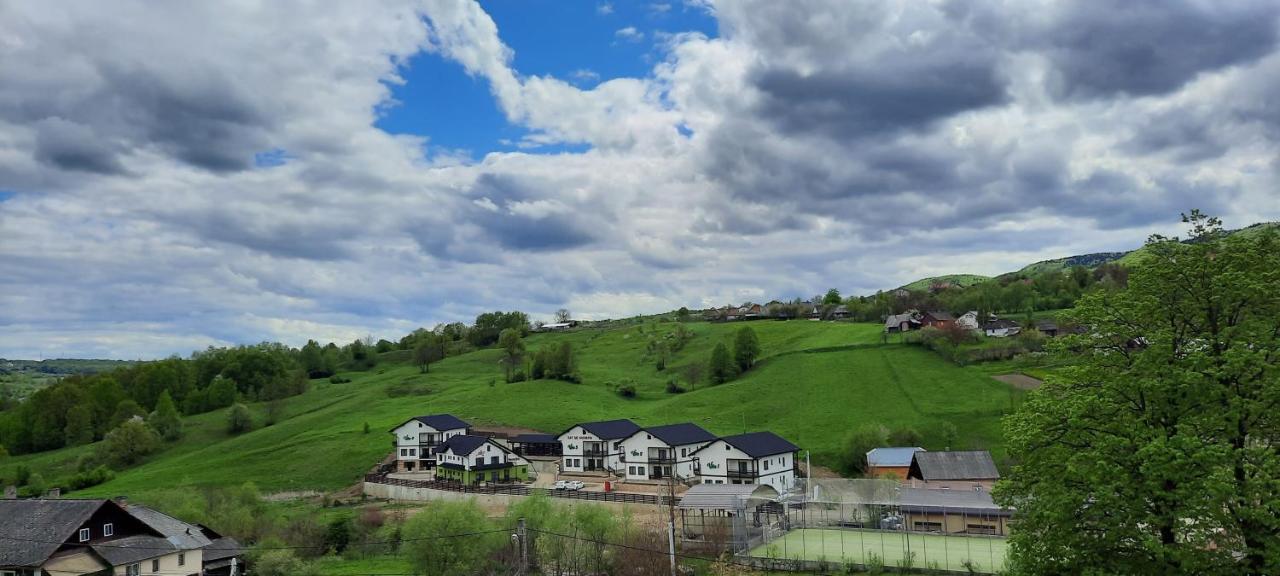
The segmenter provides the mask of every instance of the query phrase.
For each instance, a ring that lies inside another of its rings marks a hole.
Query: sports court
[[[914,567],[921,568],[933,566],[946,570],[966,571],[965,560],[971,561],[974,570],[985,573],[993,573],[1003,568],[1007,544],[1004,538],[973,536],[950,536],[892,531],[881,531],[809,528],[795,530],[750,551],[752,557],[837,562],[849,561],[864,564],[874,557],[879,557],[885,566],[900,566],[909,551],[914,554]]]

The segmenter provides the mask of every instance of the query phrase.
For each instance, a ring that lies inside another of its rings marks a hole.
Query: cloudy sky
[[[938,273],[1000,273],[1048,257],[1135,247],[1148,233],[1174,231],[1178,212],[1197,206],[1236,226],[1280,218],[1280,4],[1273,0],[1077,2],[1056,1],[712,0],[653,2],[390,0],[355,2],[60,2],[0,1],[0,357],[154,357],[231,343],[396,337],[418,326],[471,318],[484,309],[521,309],[540,319],[565,306],[582,318],[616,317],[676,308],[812,295],[829,287],[862,294]]]

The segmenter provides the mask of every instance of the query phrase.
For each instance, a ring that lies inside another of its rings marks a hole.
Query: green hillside
[[[966,287],[985,282],[991,279],[987,276],[972,274],[949,274],[921,279],[898,288],[914,291],[922,291],[927,290],[935,284],[943,283],[947,283],[957,287]]]
[[[502,424],[557,432],[578,421],[627,417],[645,425],[691,420],[720,435],[749,429],[770,429],[813,451],[815,464],[831,463],[849,429],[869,422],[914,427],[926,435],[944,420],[956,426],[961,446],[990,448],[1001,458],[999,418],[1016,400],[1014,392],[975,369],[957,367],[922,348],[880,343],[879,325],[796,321],[750,323],[759,334],[764,354],[757,367],[735,381],[674,395],[663,390],[668,378],[688,362],[704,362],[715,343],[729,340],[741,324],[686,324],[695,336],[661,373],[645,355],[647,338],[675,330],[675,323],[658,323],[530,336],[529,350],[565,340],[574,342],[583,384],[544,380],[503,384],[498,350],[483,350],[439,361],[427,375],[410,365],[385,363],[369,372],[345,373],[353,381],[339,385],[316,379],[308,393],[289,399],[284,420],[233,438],[224,432],[224,410],[186,418],[186,437],[141,465],[119,473],[114,481],[83,491],[84,495],[144,494],[151,490],[186,485],[236,485],[250,480],[265,490],[336,489],[349,485],[391,451],[387,430],[413,415],[447,411],[477,424]],[[77,458],[95,449],[92,445],[10,458],[0,462],[0,475],[11,477],[15,466],[24,464],[54,483],[74,472]],[[391,397],[387,389],[408,383],[430,389],[426,395]],[[618,396],[611,386],[624,382],[636,385],[638,396],[632,400]],[[266,406],[254,405],[260,423]]]

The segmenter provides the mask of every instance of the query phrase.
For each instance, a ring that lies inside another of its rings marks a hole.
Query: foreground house
[[[0,500],[0,574],[18,576],[93,574],[97,573],[123,575],[157,574],[183,576],[207,573],[203,550],[215,542],[222,544],[219,558],[239,562],[240,548],[234,540],[224,539],[206,528],[190,524],[148,508],[137,506],[124,506],[112,500],[44,499],[10,500]]]
[[[901,481],[907,478],[915,452],[925,451],[919,447],[879,447],[867,452],[866,456],[867,464],[867,475],[874,478],[894,478]]]
[[[639,426],[627,419],[613,420],[576,424],[556,437],[562,445],[561,472],[614,472],[623,470],[622,441],[640,430]]]
[[[1053,338],[1059,334],[1059,326],[1052,320],[1040,320],[1035,323],[1035,329],[1047,337]]]
[[[940,329],[944,329],[955,323],[957,319],[948,312],[942,311],[929,311],[922,314],[919,320],[921,325]]]
[[[920,321],[911,313],[903,313],[905,314],[890,315],[886,318],[884,328],[886,333],[899,333],[921,328]]]
[[[1000,477],[999,473],[989,452],[984,451],[944,451],[932,452],[922,451],[914,453],[908,473],[908,479],[911,487],[919,488],[965,490],[989,491]]]
[[[437,459],[436,479],[455,481],[469,485],[485,482],[502,483],[527,480],[528,476],[528,461],[513,452],[492,439],[487,437],[463,434],[451,436],[433,450]]]
[[[795,454],[800,448],[772,432],[763,431],[724,437],[711,442],[690,455],[694,460],[694,473],[700,478],[702,483],[717,484],[767,484],[782,493],[795,484]]]
[[[450,414],[436,414],[415,417],[389,431],[396,436],[393,444],[396,449],[396,472],[410,472],[426,470],[435,466],[434,448],[451,437],[470,433],[471,425]]]
[[[691,454],[716,439],[715,435],[691,422],[644,428],[637,431],[622,441],[623,461],[625,465],[625,477],[630,480],[660,480],[674,476],[681,481],[694,478]]]

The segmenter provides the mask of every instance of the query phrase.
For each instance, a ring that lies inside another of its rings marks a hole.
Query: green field
[[[913,556],[913,565],[916,569],[934,567],[952,571],[966,571],[965,560],[971,562],[975,571],[989,573],[998,571],[1004,567],[1007,542],[1002,538],[966,536],[949,536],[900,532],[824,529],[797,529],[751,551],[750,556],[765,558],[836,562],[849,562],[865,564],[876,556],[887,567],[902,567],[909,549]]]
[[[286,490],[335,490],[350,485],[391,451],[388,430],[413,415],[448,411],[475,424],[501,424],[557,432],[578,421],[629,417],[643,425],[691,420],[720,435],[769,428],[813,453],[814,464],[829,464],[849,429],[870,422],[893,426],[912,426],[923,432],[943,421],[955,424],[963,447],[988,448],[1001,458],[999,419],[1015,402],[1017,393],[978,370],[954,366],[922,348],[880,343],[879,325],[802,321],[780,322],[751,322],[760,337],[764,357],[754,369],[736,380],[716,387],[703,384],[683,394],[666,394],[665,382],[685,364],[705,362],[716,342],[729,341],[741,324],[688,323],[695,336],[661,373],[644,354],[648,337],[674,330],[674,323],[655,323],[530,336],[529,350],[567,339],[574,342],[583,384],[543,380],[503,384],[498,350],[483,350],[447,359],[432,366],[429,374],[420,374],[416,367],[385,362],[369,372],[344,373],[353,381],[339,385],[316,379],[307,393],[288,399],[284,420],[235,437],[226,435],[224,411],[185,418],[185,437],[140,465],[118,473],[114,480],[78,493],[85,496],[129,495],[144,498],[148,491],[178,486],[238,485],[250,480],[266,492]],[[0,460],[0,475],[11,478],[15,465],[26,464],[52,484],[73,474],[78,457],[95,449],[92,445]],[[402,382],[426,387],[429,395],[390,397],[386,389]],[[634,383],[639,396],[628,400],[614,393],[613,384]],[[265,405],[252,405],[261,423]]]

